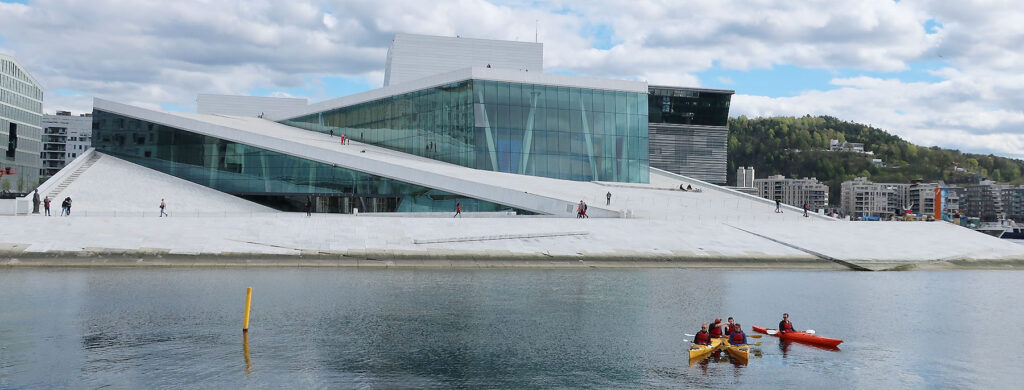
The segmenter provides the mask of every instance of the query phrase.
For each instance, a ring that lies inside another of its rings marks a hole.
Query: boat
[[[844,341],[838,339],[830,338],[819,336],[813,334],[800,331],[782,333],[778,333],[776,329],[769,329],[756,326],[751,327],[755,332],[772,335],[780,338],[780,339],[793,341],[831,348],[835,348]],[[776,331],[770,333],[768,331]]]
[[[748,363],[750,352],[750,345],[733,345],[729,344],[727,340],[723,339],[722,343],[723,347],[726,351],[734,360],[744,364]]]
[[[710,345],[692,344],[689,353],[689,358],[692,360],[699,359],[705,357],[715,351],[719,349],[722,342],[721,339],[713,338]]]

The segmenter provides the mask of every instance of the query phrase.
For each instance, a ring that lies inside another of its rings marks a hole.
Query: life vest
[[[730,344],[736,345],[740,345],[745,344],[745,336],[742,331],[738,330],[731,332],[729,340]]]
[[[697,344],[710,344],[710,340],[711,338],[709,332],[701,331],[700,330],[695,337],[694,343]]]
[[[721,331],[721,326],[720,324],[716,324],[712,327],[711,327],[709,332],[710,336],[714,338],[718,338],[722,336]]]
[[[780,331],[791,332],[795,331],[790,321],[784,321],[780,323]]]

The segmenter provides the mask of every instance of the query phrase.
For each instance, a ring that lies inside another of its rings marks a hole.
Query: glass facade
[[[580,181],[592,180],[649,183],[647,94],[641,93],[479,80],[467,80],[286,120],[285,124],[310,130],[347,136],[354,140],[472,168]]]
[[[730,103],[732,91],[716,91],[671,87],[663,87],[651,86],[649,90],[648,106],[650,123],[682,124],[712,126],[727,126]]]
[[[221,191],[245,198],[280,210],[295,211],[304,209],[307,195],[313,197],[316,211],[350,213],[354,207],[363,212],[396,212],[453,211],[458,202],[466,212],[501,211],[514,209],[509,207],[326,164],[119,115],[95,109],[93,120],[93,144],[98,151]],[[513,210],[523,214],[530,214],[521,210]]]

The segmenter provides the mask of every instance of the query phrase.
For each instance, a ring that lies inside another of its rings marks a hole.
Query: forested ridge
[[[728,162],[728,183],[734,186],[737,167],[753,165],[757,179],[780,173],[788,178],[815,177],[830,187],[830,204],[839,204],[840,183],[858,177],[866,177],[872,181],[906,183],[916,179],[931,181],[943,180],[948,183],[967,183],[979,175],[995,181],[1016,184],[1024,183],[1021,173],[1024,168],[1024,160],[981,154],[963,153],[957,150],[918,146],[880,129],[827,116],[749,118],[742,116],[729,119]],[[864,144],[864,150],[874,152],[873,156],[850,152],[828,152],[830,139]],[[880,158],[885,164],[884,168],[873,166],[871,158]]]

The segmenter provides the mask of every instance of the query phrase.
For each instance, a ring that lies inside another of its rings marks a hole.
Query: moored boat
[[[689,358],[692,360],[702,358],[706,356],[719,349],[721,343],[721,339],[715,338],[711,340],[711,344],[709,345],[692,344],[689,353]]]
[[[837,347],[843,340],[819,336],[801,331],[793,332],[780,333],[775,329],[769,329],[756,326],[751,327],[755,332],[772,335],[784,340],[787,340],[833,348]]]

